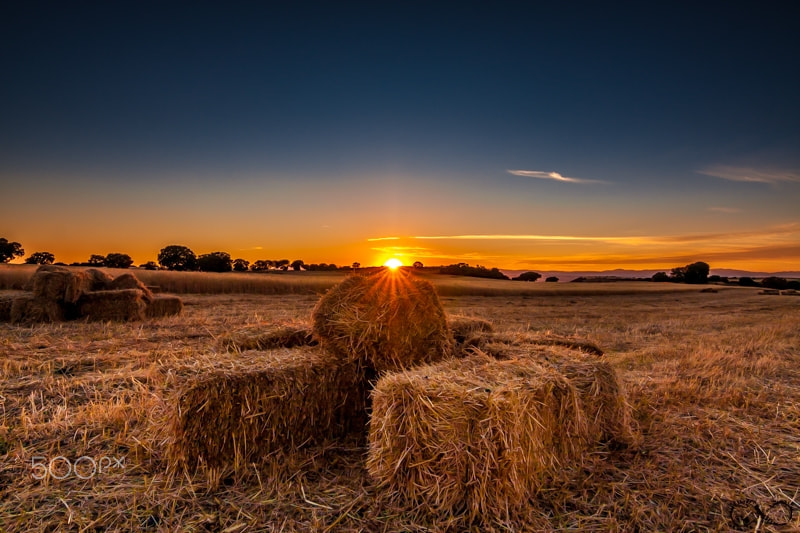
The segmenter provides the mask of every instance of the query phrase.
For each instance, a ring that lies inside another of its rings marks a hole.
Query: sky
[[[154,259],[163,246],[182,243],[199,254],[222,250],[246,259],[300,259],[311,262],[380,264],[390,257],[432,265],[460,262],[511,269],[576,270],[668,268],[703,259],[713,267],[767,271],[800,270],[800,10],[796,2],[634,2],[628,3],[558,2],[70,2],[46,3],[4,2],[0,8],[0,236],[22,244],[27,254],[49,250],[62,262],[85,261],[90,254],[129,253],[138,264]]]

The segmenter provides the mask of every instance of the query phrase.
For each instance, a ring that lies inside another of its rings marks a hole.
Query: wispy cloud
[[[714,166],[696,171],[697,173],[730,181],[756,183],[774,184],[783,183],[800,183],[800,173],[795,171],[754,169],[755,168],[727,166]]]
[[[396,236],[394,237],[383,237],[373,238],[369,238],[366,240],[370,242],[381,241],[398,240],[401,238]]]
[[[712,206],[707,208],[707,210],[713,212],[730,214],[737,213],[741,212],[741,209],[737,208],[720,206]]]
[[[557,172],[552,171],[520,170],[507,170],[508,173],[518,176],[549,180],[572,183],[608,183],[604,181],[564,176]]]

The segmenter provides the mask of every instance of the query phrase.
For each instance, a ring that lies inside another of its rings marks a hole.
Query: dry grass
[[[316,302],[315,295],[224,295],[186,297],[182,315],[136,323],[70,322],[26,327],[0,322],[0,531],[135,531],[149,525],[151,531],[425,531],[462,530],[458,522],[436,519],[390,503],[374,486],[364,470],[365,448],[358,441],[320,444],[287,466],[293,476],[278,478],[263,470],[223,479],[216,489],[204,474],[167,483],[167,434],[158,428],[173,409],[171,399],[200,373],[222,366],[236,369],[241,354],[219,350],[217,339],[226,332],[251,324],[307,320]],[[739,529],[728,519],[729,501],[750,498],[766,508],[775,498],[800,503],[800,439],[797,428],[800,423],[800,299],[757,295],[757,289],[701,294],[697,292],[551,296],[534,293],[490,297],[463,296],[442,298],[447,313],[490,319],[499,334],[561,337],[586,340],[604,349],[603,361],[614,367],[627,391],[641,440],[630,448],[602,447],[583,456],[581,465],[565,483],[539,492],[532,501],[530,521],[542,530],[604,531],[755,531],[755,525]],[[89,479],[34,480],[31,465],[33,457],[70,457],[124,457],[125,468],[108,470]],[[782,528],[763,523],[758,531],[797,531],[800,512],[795,506],[792,523]],[[514,522],[494,529],[524,531],[523,526]]]

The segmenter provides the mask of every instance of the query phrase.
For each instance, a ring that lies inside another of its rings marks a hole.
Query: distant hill
[[[654,274],[658,272],[665,272],[669,274],[672,267],[659,269],[649,270],[633,270],[619,269],[600,271],[562,271],[534,270],[542,275],[541,283],[546,278],[552,276],[558,277],[560,282],[568,282],[580,277],[611,276],[619,278],[650,278]],[[739,277],[746,276],[756,278],[761,278],[769,276],[777,276],[787,278],[800,278],[800,271],[787,271],[770,273],[764,272],[755,272],[731,269],[718,269],[712,268],[709,274],[727,277]],[[521,272],[527,272],[532,270],[517,270],[499,269],[505,274],[511,278],[518,276]]]

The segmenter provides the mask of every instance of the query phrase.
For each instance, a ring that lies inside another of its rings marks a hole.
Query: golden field
[[[0,531],[358,531],[463,531],[470,524],[426,516],[388,504],[366,475],[364,442],[357,441],[319,448],[294,464],[253,467],[248,475],[222,479],[217,486],[204,477],[170,479],[165,470],[165,430],[176,390],[206,368],[242,365],[241,355],[220,349],[219,336],[255,322],[307,322],[320,293],[343,278],[339,273],[212,274],[135,271],[145,283],[183,294],[186,307],[181,316],[128,324],[71,322],[23,327],[0,322]],[[612,531],[796,531],[800,523],[800,297],[759,295],[757,289],[720,287],[718,293],[699,293],[702,287],[651,283],[555,284],[491,281],[432,276],[448,313],[486,318],[501,332],[549,333],[587,340],[603,348],[626,385],[640,439],[628,448],[599,448],[575,464],[565,465],[570,482],[542,493],[530,507],[532,523],[546,522],[552,530]],[[776,501],[789,502],[792,513],[787,525],[760,523],[742,527],[731,519],[731,502],[749,499],[765,510]],[[66,460],[121,460],[92,475],[40,476],[36,465],[59,457],[55,474],[63,473]],[[31,274],[25,267],[6,267],[0,274],[0,286],[8,288]],[[523,522],[491,524],[499,531],[526,531]]]

